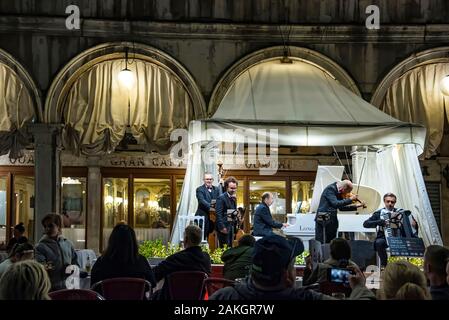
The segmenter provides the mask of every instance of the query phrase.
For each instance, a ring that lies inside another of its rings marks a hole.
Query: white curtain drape
[[[396,207],[410,210],[417,221],[419,225],[419,235],[423,240],[426,246],[433,244],[437,244],[442,245],[442,241],[431,206],[420,167],[416,151],[416,146],[411,144],[406,144],[402,145],[394,145],[382,148],[377,152],[364,152],[362,147],[353,155],[353,168],[356,181],[360,180],[362,185],[366,185],[372,187],[378,191],[382,196],[388,192],[392,192],[398,197]],[[361,169],[365,160],[365,166],[360,179]],[[383,208],[383,199],[380,205]]]
[[[9,153],[10,158],[15,159],[22,156],[22,151],[30,141],[29,136],[26,130],[26,124],[32,122],[36,116],[32,99],[24,84],[21,82],[16,73],[4,64],[0,64],[0,156]]]
[[[166,153],[171,145],[170,138],[170,132],[176,128],[187,128],[194,115],[190,97],[180,81],[173,73],[155,64],[135,59],[128,67],[133,73],[135,79],[133,88],[128,89],[121,84],[118,79],[118,74],[124,67],[123,60],[106,61],[95,65],[81,75],[71,87],[63,107],[63,121],[66,125],[63,134],[63,142],[65,147],[78,153],[97,154],[112,152],[122,139],[129,123],[133,135],[139,144],[144,145],[147,151],[155,150],[161,153]]]
[[[444,76],[449,75],[449,63],[433,63],[419,66],[407,72],[395,81],[388,90],[380,109],[386,113],[402,121],[416,123],[424,125],[427,129],[426,145],[424,155],[427,158],[435,155],[443,137],[445,111],[449,121],[449,101],[448,97],[443,95],[440,89],[440,83]]]

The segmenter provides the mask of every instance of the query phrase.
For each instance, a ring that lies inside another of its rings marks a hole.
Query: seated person
[[[388,258],[386,248],[388,247],[385,236],[385,227],[388,227],[390,219],[392,213],[398,212],[402,210],[394,207],[398,198],[392,193],[388,193],[383,196],[385,207],[374,212],[372,216],[362,224],[366,228],[378,228],[377,233],[376,239],[374,243],[374,248],[377,252],[379,256],[382,268],[386,266]],[[410,215],[412,222],[410,223],[412,230],[412,237],[418,237],[418,225],[415,219]],[[400,229],[400,233],[402,237],[406,237],[406,233],[404,224],[401,224]],[[402,220],[408,224],[408,216],[404,216]]]
[[[448,276],[446,272],[446,260],[449,259],[449,249],[442,246],[436,245],[431,245],[426,248],[424,256],[424,272],[430,285],[430,293],[433,300],[449,300],[449,284],[445,281]]]
[[[303,285],[309,285],[318,282],[323,282],[327,281],[327,270],[332,267],[343,268],[358,266],[352,261],[350,260],[351,256],[351,248],[349,244],[345,239],[341,238],[336,238],[331,241],[330,246],[330,258],[323,262],[318,264],[314,270],[311,269],[311,265],[306,265],[306,268],[304,270]]]
[[[24,236],[25,230],[24,224],[25,223],[21,222],[20,223],[14,226],[13,233],[13,237],[8,241],[7,245],[0,248],[2,250],[6,250],[8,254],[10,254],[15,244],[19,244],[28,242],[28,239]]]
[[[387,265],[382,275],[382,279],[380,288],[377,292],[378,299],[383,300],[430,300],[431,298],[430,293],[427,287],[427,282],[424,273],[416,266],[407,261],[398,261]]]
[[[279,235],[274,234],[265,237],[259,240],[255,243],[250,276],[246,278],[243,283],[238,283],[233,287],[228,287],[220,289],[210,296],[208,300],[316,300],[333,299],[332,297],[304,288],[295,288],[296,272],[294,265],[295,257],[302,253],[304,249],[302,241],[298,239],[290,241]],[[375,299],[374,295],[365,285],[365,279],[359,268],[354,268],[356,275],[349,277],[350,284],[353,289],[351,294],[350,299]]]
[[[27,242],[26,243],[16,244],[11,251],[9,258],[4,261],[0,264],[0,279],[2,275],[6,270],[7,270],[9,266],[17,262],[27,260],[34,259],[34,246]]]
[[[168,285],[167,276],[174,272],[181,271],[201,271],[211,275],[211,260],[209,255],[201,249],[200,244],[202,240],[202,231],[198,226],[190,225],[185,228],[184,237],[184,245],[185,249],[168,257],[154,268],[155,276],[157,282],[164,280],[164,284],[160,290],[156,291],[152,297],[153,300],[165,300],[169,299]]]
[[[92,285],[102,280],[123,277],[142,278],[148,280],[154,288],[156,284],[154,274],[146,258],[138,252],[138,246],[135,231],[129,226],[125,224],[119,223],[113,229],[109,238],[107,247],[103,255],[100,256],[92,267],[91,276],[91,283]]]
[[[227,250],[223,253],[221,258],[224,263],[223,272],[224,278],[234,280],[237,278],[243,278],[249,275],[249,271],[252,264],[252,259],[253,249],[255,241],[254,237],[250,235],[244,235],[239,239],[237,247],[231,248]]]
[[[262,194],[261,203],[257,206],[254,217],[253,230],[253,235],[262,237],[273,234],[273,228],[281,228],[287,226],[287,224],[277,222],[273,219],[269,208],[273,202],[273,196],[271,192],[266,192]]]

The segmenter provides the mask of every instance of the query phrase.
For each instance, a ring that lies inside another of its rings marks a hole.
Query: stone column
[[[101,204],[102,206],[101,191],[102,184],[101,177],[101,173],[99,163],[100,157],[89,157],[87,162],[88,164],[88,200],[87,231],[87,248],[94,250],[98,254],[100,250],[101,216]]]
[[[61,177],[60,151],[59,144],[59,134],[61,127],[60,125],[53,125],[38,123],[29,126],[29,131],[33,134],[34,140],[35,183],[35,199],[34,222],[34,242],[37,243],[43,233],[43,229],[41,225],[41,221],[46,214],[51,213],[59,213],[60,205]]]
[[[441,234],[444,246],[449,246],[449,177],[445,178],[443,175],[444,169],[445,171],[446,166],[449,166],[449,158],[439,158],[438,163],[440,164],[441,170],[441,211],[440,215],[441,219]]]

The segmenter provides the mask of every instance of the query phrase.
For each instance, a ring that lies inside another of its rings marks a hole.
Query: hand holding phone
[[[332,267],[328,269],[328,281],[329,281],[333,283],[338,283],[345,284],[349,285],[349,276],[353,274],[352,270],[349,269]]]

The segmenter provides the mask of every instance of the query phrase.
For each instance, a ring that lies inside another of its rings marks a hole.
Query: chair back
[[[169,295],[172,300],[201,300],[203,297],[204,280],[209,276],[205,273],[200,271],[180,271],[169,274],[167,278]]]
[[[225,287],[233,286],[235,285],[235,281],[227,279],[215,277],[209,277],[204,280],[204,289],[205,295],[204,299],[206,300],[216,291]]]
[[[64,289],[55,291],[49,293],[50,298],[53,300],[106,300],[100,294],[92,290],[86,289]]]
[[[92,287],[93,290],[100,290],[105,299],[110,300],[145,300],[145,293],[146,289],[151,293],[151,284],[147,280],[140,278],[120,277],[122,278],[116,278],[106,279],[95,283]]]

